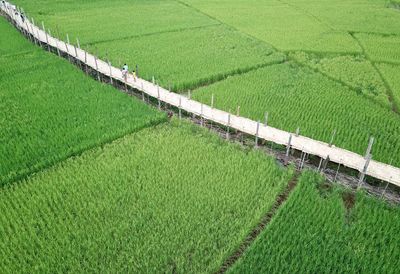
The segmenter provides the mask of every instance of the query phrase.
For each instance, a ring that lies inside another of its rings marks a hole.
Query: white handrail
[[[288,145],[290,137],[290,146],[295,149],[326,159],[329,157],[330,161],[343,165],[375,178],[385,181],[400,187],[400,169],[396,167],[372,160],[366,160],[368,158],[347,150],[336,147],[323,142],[306,137],[298,135],[265,125],[260,125],[258,131],[257,138],[262,139],[283,145]],[[257,127],[257,122],[250,119],[239,116],[208,106],[179,94],[173,93],[152,83],[140,78],[134,79],[131,75],[127,77],[126,84],[168,104],[202,117],[206,119],[251,135],[256,135]],[[102,74],[119,81],[125,82],[121,70],[115,67],[110,67],[107,62],[97,58],[93,55],[64,41],[60,41],[31,23],[26,17],[23,23],[21,17],[15,6],[5,2],[5,6],[1,4],[1,8],[15,23],[18,27],[23,29],[42,43],[47,44],[72,57],[77,59],[86,64],[94,70],[98,71]]]

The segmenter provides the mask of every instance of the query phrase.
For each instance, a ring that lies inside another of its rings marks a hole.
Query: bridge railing
[[[154,83],[139,78],[135,79],[131,76],[127,77],[126,82],[123,76],[121,70],[85,51],[78,46],[72,44],[55,38],[43,28],[37,27],[33,21],[26,18],[22,19],[19,9],[15,6],[7,2],[2,5],[0,1],[1,10],[11,18],[16,26],[24,32],[29,33],[34,38],[37,43],[49,45],[54,48],[60,53],[66,54],[76,59],[102,74],[107,76],[111,79],[120,81],[150,96],[175,107],[183,110],[232,129],[237,130],[264,140],[268,141],[301,151],[311,155],[315,155],[323,159],[351,168],[360,172],[360,184],[366,175],[385,181],[400,187],[400,169],[371,159],[370,148],[364,157],[355,153],[323,142],[268,126],[244,117],[238,116],[212,107],[201,103],[182,95],[171,92],[166,89],[161,87]]]

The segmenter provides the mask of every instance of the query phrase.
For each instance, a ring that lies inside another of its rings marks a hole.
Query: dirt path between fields
[[[290,194],[297,184],[299,177],[301,173],[297,170],[295,174],[286,187],[286,188],[282,193],[278,195],[275,202],[271,208],[261,219],[257,226],[252,229],[245,239],[240,245],[235,252],[226,259],[220,268],[216,273],[225,273],[246,251],[257,238],[270,222],[282,204],[286,201]]]

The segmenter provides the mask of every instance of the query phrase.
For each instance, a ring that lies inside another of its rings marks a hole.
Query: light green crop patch
[[[208,17],[190,9],[174,1],[168,0],[141,0],[131,1],[127,0],[107,1],[102,0],[92,1],[75,1],[59,2],[45,0],[44,2],[36,1],[32,2],[20,1],[21,6],[38,22],[44,21],[45,25],[52,30],[53,34],[59,36],[62,40],[66,40],[66,34],[69,34],[70,40],[75,43],[78,36],[82,46],[99,41],[107,41],[129,37],[136,37],[141,35],[202,26],[214,25],[219,23]],[[123,48],[123,41],[119,46]]]
[[[284,54],[277,53],[270,47],[245,35],[222,26],[213,26],[204,28],[147,36],[118,41],[100,43],[91,47],[90,51],[99,52],[101,57],[105,58],[105,52],[111,57],[112,63],[121,66],[125,62],[129,64],[132,70],[138,63],[140,77],[151,80],[153,75],[159,84],[165,87],[170,87],[175,91],[180,91],[214,82],[234,73],[238,73],[267,64],[282,62],[285,58]]]
[[[363,94],[372,99],[379,104],[390,109],[393,107],[388,97],[388,92],[383,81],[378,73],[370,62],[362,56],[352,56],[348,55],[340,56],[335,55],[329,56],[321,56],[314,54],[308,54],[304,52],[296,52],[289,55],[295,59],[295,60],[323,73],[336,80],[349,86],[354,89],[356,93]]]
[[[317,73],[308,68],[298,66],[293,63],[286,63],[263,68],[243,75],[231,77],[224,81],[197,90],[193,94],[193,98],[204,103],[209,103],[213,93],[215,107],[226,111],[235,110],[240,105],[240,115],[256,120],[264,121],[265,113],[269,113],[268,123],[272,126],[294,133],[299,126],[302,135],[326,142],[330,141],[333,132],[336,128],[337,132],[334,141],[335,145],[361,154],[365,153],[370,136],[374,136],[376,141],[373,148],[373,159],[385,162],[400,166],[400,121],[397,114],[389,109],[381,106],[348,88]]]
[[[361,34],[356,34],[356,36],[364,47],[367,53],[372,60],[379,62],[387,62],[391,63],[400,64],[400,36],[391,35],[387,36],[378,35],[370,34],[363,34],[359,33]]]
[[[214,1],[184,0],[195,7],[238,29],[270,44],[281,50],[287,51],[292,50],[310,50],[328,52],[360,52],[361,50],[357,43],[348,33],[334,29],[328,25],[291,4],[275,0],[269,1],[243,1],[239,0],[229,1]]]
[[[377,64],[377,66],[380,71],[383,75],[384,79],[385,78],[389,85],[393,94],[393,98],[399,110],[400,108],[400,64],[396,65],[380,63],[381,64]]]
[[[359,32],[372,33],[395,34],[400,34],[400,13],[392,9],[385,8],[388,1],[382,0],[361,0],[353,1],[339,0],[313,1],[307,0],[305,1],[287,1],[294,8],[311,17],[312,17],[330,27],[331,29],[344,32]]]
[[[65,161],[50,170],[39,174],[20,184],[0,189],[0,267],[5,272],[35,272],[45,273],[62,272],[131,273],[145,272],[168,273],[214,273],[224,261],[235,249],[273,204],[279,192],[283,190],[294,172],[277,166],[274,159],[259,151],[243,151],[240,147],[223,141],[219,137],[186,122],[174,122],[143,130],[76,158]]]
[[[229,273],[360,273],[397,273],[399,266],[400,237],[398,232],[400,228],[400,208],[396,206],[390,206],[381,201],[372,198],[363,193],[358,193],[354,196],[344,193],[345,190],[325,185],[316,173],[307,172],[301,176],[297,186],[287,201],[279,210],[271,222],[245,254],[234,266]]]
[[[165,115],[156,111],[136,100],[116,91],[111,87],[100,84],[89,78],[66,61],[41,50],[34,50],[35,46],[27,44],[24,48],[17,48],[17,51],[28,49],[27,53],[0,58],[0,167],[0,187],[4,184],[9,183],[61,160],[79,153],[87,149],[113,140],[126,134],[165,120]],[[19,36],[10,35],[10,45],[22,43]],[[0,28],[7,27],[17,34],[5,21],[1,19]],[[18,42],[13,41],[14,36]]]
[[[30,52],[38,49],[32,46],[32,44],[19,33],[15,30],[14,30],[12,25],[7,22],[6,19],[0,16],[0,32],[1,36],[0,41],[0,58],[3,57]],[[0,70],[2,73],[3,68],[0,66]]]

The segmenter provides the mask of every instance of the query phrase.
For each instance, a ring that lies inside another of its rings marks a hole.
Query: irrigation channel
[[[99,80],[106,80],[112,84],[135,90],[140,93],[143,100],[147,97],[147,101],[154,100],[160,109],[162,104],[167,105],[177,110],[181,119],[182,111],[198,119],[202,125],[207,121],[225,129],[227,138],[235,132],[240,132],[244,135],[252,136],[256,145],[263,141],[278,145],[284,148],[283,155],[287,162],[294,151],[301,152],[301,166],[303,167],[305,158],[311,156],[318,159],[318,170],[325,170],[330,163],[336,163],[339,171],[340,166],[356,171],[359,177],[348,180],[356,183],[359,188],[364,184],[366,175],[381,181],[387,182],[385,189],[390,185],[395,188],[400,187],[400,168],[373,160],[371,152],[374,140],[372,136],[367,147],[365,156],[337,147],[335,145],[322,142],[294,133],[287,132],[250,119],[214,108],[212,101],[210,106],[191,99],[190,94],[186,96],[171,92],[159,86],[153,77],[152,82],[130,75],[124,77],[120,69],[112,66],[110,62],[98,59],[95,55],[88,53],[80,47],[78,39],[76,45],[71,44],[67,34],[67,41],[60,40],[52,36],[45,28],[43,22],[41,28],[36,26],[34,20],[26,18],[22,19],[21,13],[19,8],[5,1],[0,3],[1,10],[18,29],[36,44],[67,58],[72,62],[78,64],[88,73],[88,69]],[[336,171],[335,180],[338,174]]]

